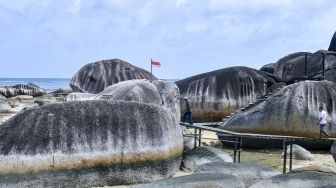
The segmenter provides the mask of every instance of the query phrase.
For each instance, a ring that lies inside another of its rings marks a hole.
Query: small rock
[[[5,113],[10,111],[11,107],[6,99],[4,100],[5,99],[0,99],[0,113]]]
[[[33,98],[33,96],[25,95],[19,95],[9,98],[11,100],[32,100]]]
[[[313,160],[314,158],[314,156],[308,151],[302,147],[298,145],[294,144],[293,143],[292,151],[293,157],[294,159],[303,160]],[[287,156],[291,155],[290,154],[290,146],[287,146]],[[281,155],[283,158],[284,154],[284,153],[282,153]]]
[[[305,188],[330,187],[336,187],[336,173],[330,173],[315,171],[293,171],[295,172],[291,172],[271,177],[267,179],[261,181],[251,186],[251,188],[288,188],[292,187],[299,188]]]
[[[190,188],[202,188],[200,187],[209,188],[245,188],[245,184],[238,178],[234,176],[229,174],[219,173],[204,173],[202,174],[195,174],[184,176],[177,177],[161,180],[151,182],[147,184],[143,184],[128,186],[131,188],[159,188],[157,187],[166,188],[173,188],[177,187]]]
[[[183,157],[182,166],[187,169],[192,171],[196,169],[199,166],[203,164],[214,162],[233,162],[233,160],[231,156],[223,151],[223,150],[211,147],[205,147],[201,146],[189,151],[185,153]]]
[[[222,173],[231,174],[241,179],[245,184],[248,187],[264,179],[280,174],[281,173],[277,172],[270,168],[259,164],[253,163],[233,163],[219,162],[215,162],[213,163],[209,163],[201,165],[195,170],[195,173]]]

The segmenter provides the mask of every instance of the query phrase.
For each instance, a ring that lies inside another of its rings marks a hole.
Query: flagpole
[[[153,78],[152,69],[152,58],[151,60],[151,64],[150,62],[151,66],[151,83],[152,81],[152,76]]]

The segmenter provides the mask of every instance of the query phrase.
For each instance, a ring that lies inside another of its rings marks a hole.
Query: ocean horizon
[[[25,84],[32,83],[46,90],[47,93],[54,91],[60,88],[70,88],[69,81],[70,83],[71,78],[0,78],[0,87],[9,86],[13,86],[19,84]],[[161,80],[165,80],[170,82],[174,82],[180,80],[178,79],[159,79]]]

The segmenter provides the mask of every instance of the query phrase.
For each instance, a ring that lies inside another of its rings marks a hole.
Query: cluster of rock
[[[67,102],[59,103],[54,102],[46,103],[46,96],[52,97],[61,91],[56,92],[52,95],[46,95],[38,100],[31,96],[30,101],[37,106],[20,112],[5,122],[0,127],[0,186],[19,187],[38,187],[42,185],[46,187],[86,187],[127,184],[152,181],[173,176],[180,168],[183,150],[183,141],[182,130],[178,122],[180,118],[179,101],[179,89],[175,84],[163,81],[131,80],[115,84],[106,88],[98,94],[82,93],[72,93],[67,98]]]
[[[266,65],[261,68],[262,71],[267,72],[271,76],[282,82],[291,83],[295,82],[295,80],[304,79],[306,75],[308,79],[317,79],[319,78],[336,82],[335,72],[336,70],[336,52],[331,51],[320,50],[314,53],[304,52],[299,52],[288,55],[282,58],[275,63]],[[306,66],[305,61],[308,61]],[[325,72],[323,74],[323,68]]]
[[[194,122],[220,121],[222,118],[227,117],[221,126],[222,128],[241,132],[282,135],[286,135],[319,138],[319,127],[316,123],[319,106],[324,106],[329,116],[327,130],[331,133],[331,137],[336,136],[335,128],[335,106],[336,78],[335,74],[336,68],[335,33],[329,47],[328,51],[324,50],[320,50],[314,53],[304,52],[299,52],[288,55],[280,59],[276,62],[263,66],[260,70],[256,70],[245,67],[232,67],[206,73],[190,77],[176,82],[181,92],[181,98],[188,97],[192,110]],[[282,147],[281,143],[277,141],[269,141],[266,145],[264,141],[256,140],[246,139],[243,146],[262,147]],[[332,141],[297,142],[307,148],[318,149],[326,149],[331,147]],[[184,113],[184,103],[181,101],[181,113]],[[307,79],[316,81],[310,81],[298,82]]]
[[[46,92],[46,91],[38,86],[32,83],[28,83],[30,84],[19,84],[12,86],[10,86],[0,87],[0,95],[7,97],[7,98],[16,96],[21,95],[27,95],[35,97],[36,96],[41,96],[47,93]]]
[[[330,118],[331,126],[335,124],[335,106],[336,78],[334,74],[336,64],[335,47],[335,35],[328,51],[319,51],[308,56],[306,52],[292,54],[281,59],[276,63],[266,65],[260,70],[243,67],[231,67],[198,75],[173,83],[158,80],[148,72],[121,60],[115,59],[88,64],[80,69],[69,83],[74,92],[61,90],[49,95],[34,85],[8,87],[0,88],[0,113],[6,113],[19,106],[28,107],[0,125],[0,187],[90,187],[110,185],[126,185],[140,183],[129,187],[269,187],[289,187],[294,185],[298,187],[335,186],[336,175],[327,171],[312,169],[298,170],[290,173],[282,174],[264,166],[251,163],[232,163],[232,158],[222,150],[210,147],[200,147],[184,151],[182,129],[179,125],[181,98],[189,97],[195,121],[216,121],[259,100],[256,105],[241,111],[221,125],[223,128],[241,132],[291,135],[313,137],[318,137],[319,127],[315,124],[317,109],[321,104],[326,108]],[[306,76],[304,65],[306,56],[308,61],[307,75],[313,79],[321,77],[323,73],[321,67],[324,59],[326,81],[308,81],[292,84],[297,79]],[[309,160],[313,157],[301,147],[294,146],[294,156],[299,159]],[[59,103],[54,97],[67,92],[66,102]],[[190,175],[171,178],[174,174],[178,173],[181,168]],[[332,153],[336,155],[336,147],[332,146]],[[269,93],[275,93],[266,99],[263,98]],[[330,133],[335,136],[336,132],[330,128]]]

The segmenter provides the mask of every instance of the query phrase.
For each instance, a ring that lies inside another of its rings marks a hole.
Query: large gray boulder
[[[336,52],[336,32],[335,32],[332,38],[330,45],[328,49],[329,51],[333,51]]]
[[[90,101],[59,103],[49,104],[21,112],[4,123],[0,127],[0,187],[60,187],[86,187],[135,183],[171,177],[179,168],[183,151],[183,141],[181,128],[169,110],[157,105],[128,101],[95,100]]]
[[[88,64],[82,67],[73,77],[70,82],[70,85],[73,91],[78,92],[84,92],[96,94],[102,91],[107,87],[119,82],[128,80],[137,79],[148,79],[148,80],[152,79],[156,80],[156,78],[147,71],[138,67],[132,65],[126,62],[119,59],[113,59],[109,60],[104,60]]]
[[[243,182],[238,178],[234,176],[229,174],[219,173],[204,173],[202,174],[195,174],[184,176],[177,177],[161,180],[154,181],[147,184],[132,185],[127,187],[134,188],[174,188],[178,187],[189,188],[202,188],[200,187],[209,188],[245,188],[245,186]]]
[[[0,95],[2,95],[8,98],[11,97],[17,96],[18,95],[22,95],[37,96],[41,96],[45,94],[46,92],[44,89],[32,83],[28,83],[30,84],[19,84],[12,86],[8,86],[0,87]]]
[[[218,162],[233,162],[233,160],[231,156],[223,151],[223,150],[211,147],[203,146],[201,147],[196,147],[196,148],[186,152],[183,156],[182,166],[186,169],[192,171],[194,171],[199,166],[207,163]]]
[[[305,81],[296,84],[288,85],[264,101],[255,106],[237,114],[229,119],[221,125],[225,129],[242,132],[281,135],[286,135],[319,138],[319,125],[317,125],[318,109],[320,105],[324,106],[328,114],[329,125],[325,129],[330,132],[331,136],[336,136],[335,125],[336,127],[336,108],[335,110],[336,102],[334,95],[336,92],[336,85],[334,82],[326,81]],[[331,144],[330,141],[323,141],[319,142],[315,141],[309,145],[302,143],[297,143],[306,148],[312,148],[321,149],[326,147],[329,149]],[[258,145],[265,145],[270,144],[270,142],[264,142]],[[249,144],[249,141],[244,141],[244,145]]]
[[[201,173],[221,173],[230,174],[235,176],[242,180],[246,186],[247,187],[248,187],[260,181],[276,175],[279,175],[280,173],[268,167],[266,167],[262,165],[254,163],[234,163],[216,162],[212,162],[214,163],[210,163],[204,164],[199,166],[195,171],[196,174]]]
[[[267,179],[261,181],[250,187],[253,188],[286,188],[290,187],[301,188],[329,188],[336,187],[336,173],[319,171],[311,170],[303,170],[301,171],[295,171],[271,177]]]
[[[293,83],[295,79],[299,78],[303,78],[305,75],[305,55],[308,54],[307,59],[307,75],[311,77],[322,77],[323,57],[323,53],[325,56],[325,79],[336,82],[335,77],[333,73],[329,73],[329,71],[334,72],[336,65],[336,52],[330,51],[320,50],[314,53],[304,52],[299,52],[288,55],[278,60],[275,64],[267,65],[261,68],[261,70],[271,74],[279,80],[289,83]]]
[[[144,103],[154,104],[168,108],[175,116],[178,121],[180,118],[179,93],[179,90],[176,84],[161,80],[151,81],[143,79],[139,79],[135,80],[131,80],[120,82],[106,88],[98,94],[82,93],[75,92],[67,96],[67,101],[74,101],[97,100],[103,100],[101,99],[109,100],[113,100],[134,101]]]
[[[258,98],[262,98],[266,93],[269,86],[273,85],[276,81],[264,72],[246,67],[230,67],[190,77],[176,82],[180,90],[181,98],[188,97],[192,110],[194,121],[217,121],[237,110],[247,106],[252,102],[256,101]],[[185,105],[181,102],[182,107]]]

